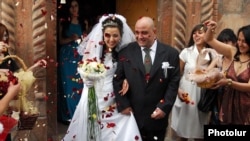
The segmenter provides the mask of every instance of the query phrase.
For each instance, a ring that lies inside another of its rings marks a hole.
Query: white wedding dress
[[[115,95],[113,91],[113,86],[112,82],[114,73],[116,69],[117,64],[112,62],[112,57],[110,53],[107,53],[105,57],[104,64],[110,68],[107,71],[106,77],[96,82],[94,86],[96,91],[96,95],[98,99],[98,103],[100,119],[100,133],[98,139],[94,141],[140,141],[142,140],[133,114],[129,115],[123,115],[118,113],[117,109],[115,105]],[[62,141],[91,141],[87,137],[87,130],[88,112],[87,105],[88,93],[88,89],[85,85],[80,100],[73,117],[66,134]]]

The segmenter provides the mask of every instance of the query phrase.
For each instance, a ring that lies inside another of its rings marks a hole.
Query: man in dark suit
[[[156,40],[156,29],[154,25],[154,21],[148,17],[142,17],[136,22],[135,29],[136,42],[131,43],[121,51],[119,53],[119,57],[117,69],[113,81],[118,110],[123,114],[130,114],[131,110],[134,114],[142,136],[143,141],[164,141],[167,125],[168,127],[168,118],[177,95],[180,77],[179,58],[179,54],[177,50]],[[152,62],[152,66],[149,72],[147,73],[144,66],[144,58],[145,52],[142,50],[145,48],[151,48],[150,55],[151,59],[147,62]],[[129,85],[129,91],[124,95],[120,94],[119,92],[122,88],[123,80],[126,79]]]

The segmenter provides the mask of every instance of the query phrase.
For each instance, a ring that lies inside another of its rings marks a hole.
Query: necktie
[[[151,49],[149,48],[145,48],[143,49],[145,53],[144,61],[144,65],[146,73],[149,73],[152,65],[152,59],[151,61],[150,53]]]

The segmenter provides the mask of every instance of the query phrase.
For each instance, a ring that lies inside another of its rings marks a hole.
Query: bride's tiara
[[[117,28],[118,24],[118,23],[115,22],[111,20],[107,22],[108,23],[103,24],[103,27],[110,26],[116,26]]]

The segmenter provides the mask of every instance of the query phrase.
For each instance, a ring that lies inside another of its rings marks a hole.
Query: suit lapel
[[[135,50],[131,52],[133,52],[133,60],[135,61],[135,65],[138,65],[139,70],[143,73],[145,74],[145,69],[143,64],[142,55],[141,48],[137,43],[133,49]]]
[[[163,55],[161,55],[165,53],[165,50],[163,46],[162,47],[158,41],[157,46],[154,62],[150,72],[150,75],[153,76],[159,68],[160,67],[162,66],[162,63],[165,57],[167,56]]]

